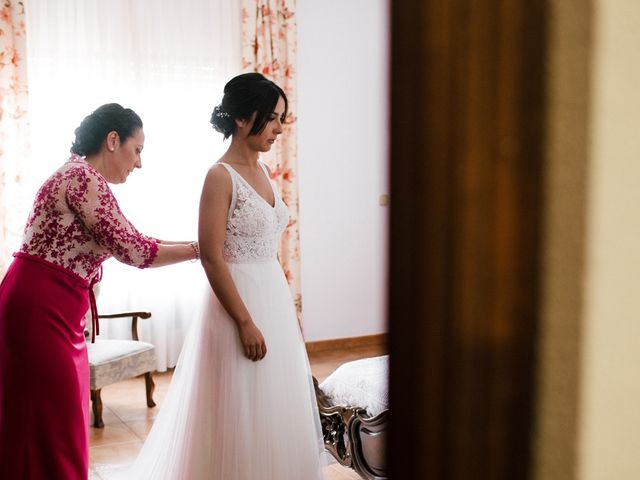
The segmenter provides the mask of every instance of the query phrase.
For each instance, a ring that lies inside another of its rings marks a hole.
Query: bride
[[[322,439],[308,360],[288,285],[277,257],[278,238],[288,223],[289,211],[271,183],[267,167],[259,159],[260,152],[268,152],[282,131],[288,105],[284,90],[258,73],[250,73],[236,76],[225,85],[222,103],[214,109],[211,120],[214,129],[232,139],[228,150],[210,169],[204,182],[199,213],[199,241],[202,261],[210,286],[202,312],[189,331],[165,401],[130,474],[132,478],[202,480],[317,480],[322,479],[321,466]]]

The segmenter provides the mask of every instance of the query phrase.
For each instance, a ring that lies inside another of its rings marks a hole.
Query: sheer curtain
[[[42,181],[67,158],[75,129],[84,116],[101,104],[115,102],[134,109],[144,121],[146,140],[142,158],[143,168],[134,172],[125,184],[112,187],[125,215],[145,234],[168,240],[189,240],[197,238],[197,218],[200,189],[207,169],[224,152],[225,144],[208,123],[210,112],[220,102],[224,83],[240,71],[241,55],[240,9],[237,0],[184,0],[180,2],[159,0],[29,0],[27,7],[28,58],[33,157],[29,168],[28,189],[32,196]],[[158,369],[162,371],[175,365],[185,333],[206,286],[206,278],[198,262],[141,271],[109,260],[105,265],[98,301],[99,310],[104,313],[133,309],[153,311],[151,320],[141,322],[141,338],[155,343],[158,353]],[[126,336],[126,325],[103,321],[100,334],[111,337]]]
[[[27,106],[28,100],[26,59],[25,19],[23,2],[5,0],[0,13],[0,278],[2,278],[12,258],[10,254],[17,249],[21,240],[24,221],[28,212],[23,197],[23,185],[25,166],[29,150],[28,145],[28,123]]]

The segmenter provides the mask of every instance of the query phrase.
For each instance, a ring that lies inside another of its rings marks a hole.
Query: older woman
[[[197,242],[163,242],[139,233],[122,213],[107,183],[123,183],[134,169],[141,168],[141,153],[144,146],[143,124],[136,112],[116,104],[108,104],[100,107],[84,119],[76,131],[70,159],[49,177],[40,188],[27,221],[23,242],[0,286],[0,479],[53,479],[80,480],[88,477],[89,374],[84,334],[85,312],[91,307],[93,322],[97,321],[92,287],[100,278],[102,262],[113,256],[123,263],[141,268],[162,266],[200,257]]]

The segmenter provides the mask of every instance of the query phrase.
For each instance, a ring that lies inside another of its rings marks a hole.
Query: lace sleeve
[[[142,268],[148,267],[155,259],[158,249],[157,241],[138,232],[122,213],[116,200],[105,179],[88,166],[79,166],[68,171],[69,175],[66,192],[66,201],[70,209],[74,212],[87,228],[97,243],[104,247],[118,260],[126,264]]]

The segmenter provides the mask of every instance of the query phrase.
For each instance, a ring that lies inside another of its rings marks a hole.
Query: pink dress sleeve
[[[85,225],[97,243],[106,249],[118,260],[123,263],[141,268],[145,268],[151,265],[157,254],[158,248],[157,241],[140,233],[127,219],[123,214],[105,179],[91,168],[74,169],[66,190],[66,200],[69,207]]]

